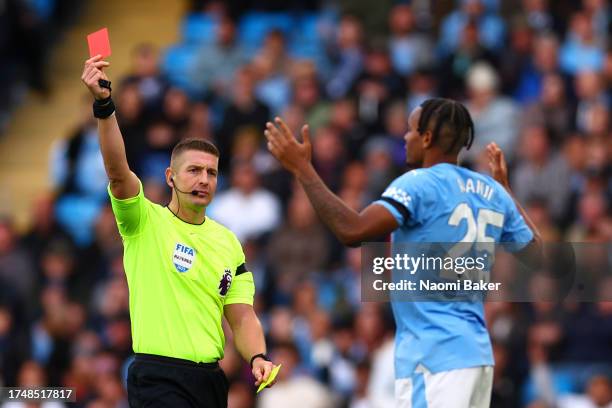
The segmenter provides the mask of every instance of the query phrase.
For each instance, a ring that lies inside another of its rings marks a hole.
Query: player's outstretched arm
[[[139,185],[138,178],[129,168],[122,136],[114,113],[103,119],[98,118],[98,125],[100,146],[103,158],[105,169],[110,182],[111,192],[117,198],[122,199],[134,197],[139,193]],[[97,55],[85,61],[83,72],[81,79],[97,101],[102,101],[110,98],[110,90],[99,85],[99,79],[108,80],[107,76],[102,70],[110,65],[108,61],[103,61],[101,56]]]
[[[303,187],[317,214],[343,244],[353,246],[359,245],[361,242],[388,234],[398,228],[398,223],[391,213],[383,207],[378,205],[370,205],[359,213],[349,207],[325,185],[311,163],[311,145],[308,124],[302,128],[302,143],[298,142],[289,128],[278,116],[273,123],[268,122],[264,133],[268,141],[267,145],[269,150],[287,170],[293,173]]]

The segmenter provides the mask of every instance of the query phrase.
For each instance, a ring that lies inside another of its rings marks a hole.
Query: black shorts
[[[142,354],[136,354],[135,361],[129,366],[127,382],[128,400],[130,407],[175,407],[179,408],[188,407],[226,408],[229,384],[224,373],[217,363],[196,363],[186,360],[154,355]]]

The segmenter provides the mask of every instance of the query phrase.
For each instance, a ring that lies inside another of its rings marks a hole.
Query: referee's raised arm
[[[111,96],[110,82],[102,69],[110,65],[108,61],[103,61],[101,56],[97,55],[85,61],[83,73],[81,79],[95,98],[93,109],[94,115],[98,120],[99,141],[106,172],[110,182],[110,188],[114,197],[121,199],[135,197],[139,191],[139,182],[137,176],[130,170],[127,159],[123,139],[114,113],[115,109]]]

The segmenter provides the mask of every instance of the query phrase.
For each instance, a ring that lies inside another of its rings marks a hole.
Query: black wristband
[[[253,366],[253,361],[257,358],[261,358],[265,360],[266,361],[270,361],[266,354],[262,353],[260,353],[251,357],[250,363],[251,369]]]
[[[101,100],[95,100],[93,104],[93,113],[94,117],[101,119],[105,119],[112,115],[115,110],[115,106],[110,96],[108,98]]]

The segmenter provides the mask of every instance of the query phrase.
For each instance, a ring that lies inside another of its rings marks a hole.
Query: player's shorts
[[[402,408],[490,408],[493,377],[493,366],[482,366],[441,372],[434,374],[420,365],[412,378],[396,379],[395,384],[395,391],[396,407]]]

